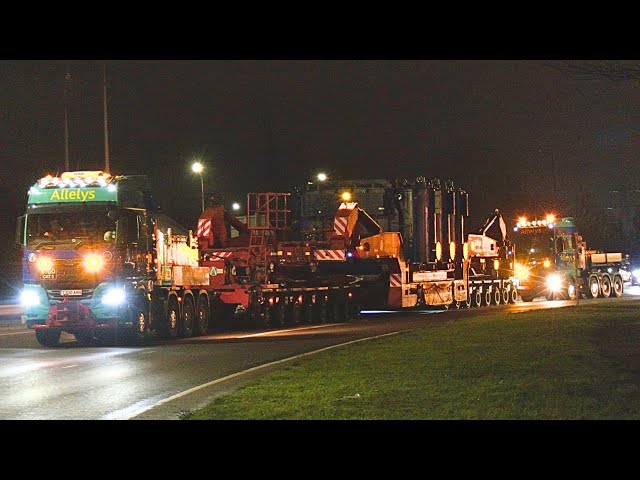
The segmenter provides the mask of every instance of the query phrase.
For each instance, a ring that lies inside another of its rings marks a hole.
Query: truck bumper
[[[84,304],[79,301],[64,301],[57,304],[50,306],[48,316],[44,324],[41,323],[37,324],[32,323],[29,327],[35,330],[50,329],[58,329],[70,333],[97,329],[107,329],[113,326],[116,322],[97,323],[92,315],[88,305]]]

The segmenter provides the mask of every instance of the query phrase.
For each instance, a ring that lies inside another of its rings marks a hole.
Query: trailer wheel
[[[288,323],[287,312],[288,309],[284,302],[284,298],[280,298],[280,301],[276,305],[275,309],[276,319],[276,324],[284,328]]]
[[[487,306],[491,305],[492,297],[491,291],[489,287],[485,287],[483,291],[484,295],[483,296],[483,300],[482,304],[483,306]]]
[[[262,312],[261,317],[261,322],[263,327],[268,329],[274,327],[273,311],[272,307],[266,306]]]
[[[322,299],[321,298],[320,303],[318,306],[318,320],[317,318],[318,323],[322,324],[327,323],[327,299]]]
[[[466,300],[463,302],[462,306],[465,308],[471,308],[472,304],[472,297],[470,293],[467,296]]]
[[[493,305],[499,305],[501,300],[501,293],[500,289],[495,286],[496,285],[492,286],[491,291],[492,296],[491,303]]]
[[[612,292],[611,292],[614,297],[621,297],[623,292],[624,287],[623,282],[621,277],[616,275],[613,280],[613,285]]]
[[[460,301],[454,299],[450,305],[447,306],[449,307],[447,308],[456,310],[461,308],[462,305]]]
[[[305,323],[310,324],[314,323],[314,305],[311,303],[308,303],[304,304],[304,321]]]
[[[198,300],[197,307],[197,311],[196,316],[197,320],[196,324],[197,328],[197,335],[205,335],[208,333],[209,319],[209,310],[208,299],[206,295],[200,295]]]
[[[597,276],[593,275],[589,277],[589,289],[587,292],[587,296],[590,298],[597,298],[600,292],[600,287]]]
[[[303,307],[301,303],[295,302],[292,307],[291,316],[291,320],[293,325],[297,325],[301,323],[302,319],[303,312],[302,311]]]
[[[193,299],[193,295],[185,295],[183,302],[183,310],[181,330],[181,336],[185,338],[189,338],[193,336],[195,328],[195,308]]]
[[[43,346],[52,347],[58,345],[61,334],[61,331],[57,329],[39,329],[35,331],[37,341]]]
[[[331,319],[335,322],[345,322],[347,314],[346,304],[338,298],[335,298],[333,303],[332,314],[333,318]]]
[[[482,298],[483,298],[481,290],[479,288],[475,288],[473,292],[472,297],[472,301],[473,307],[478,307],[482,306]]]
[[[525,294],[521,294],[521,298],[523,302],[532,302],[534,298],[535,297]]]
[[[513,287],[513,284],[509,292],[509,303],[513,304],[516,303],[518,294],[517,291],[517,289]]]
[[[509,292],[507,288],[503,288],[501,291],[501,304],[505,305],[509,303]]]
[[[607,275],[603,275],[602,280],[602,284],[600,296],[602,298],[608,298],[610,297],[612,288],[611,287],[611,280],[609,276]]]

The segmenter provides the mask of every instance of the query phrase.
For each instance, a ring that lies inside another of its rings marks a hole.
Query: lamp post
[[[201,184],[201,193],[202,207],[202,211],[204,211],[205,207],[204,192],[203,175],[202,175],[204,168],[203,164],[198,161],[192,164],[192,170],[193,172],[198,174],[200,178]]]

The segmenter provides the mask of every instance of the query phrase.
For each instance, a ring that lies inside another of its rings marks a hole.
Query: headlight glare
[[[553,292],[557,292],[561,290],[562,286],[562,280],[560,276],[556,274],[552,274],[547,277],[546,282],[547,288],[548,286],[549,291]]]
[[[126,295],[122,288],[115,287],[111,287],[106,291],[101,300],[103,304],[115,306],[122,304],[125,301]]]
[[[27,307],[35,306],[40,304],[40,300],[39,296],[37,292],[31,289],[26,289],[21,292],[20,297],[20,302],[22,306]]]

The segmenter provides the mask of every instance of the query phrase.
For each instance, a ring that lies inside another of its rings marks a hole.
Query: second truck
[[[610,253],[588,249],[587,244],[579,233],[573,217],[556,218],[552,213],[533,220],[521,217],[513,230],[515,249],[515,276],[519,293],[523,301],[528,302],[541,295],[549,299],[575,299],[579,296],[590,298],[620,297],[625,289],[622,272],[623,256],[620,252]]]

